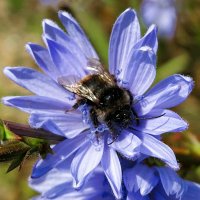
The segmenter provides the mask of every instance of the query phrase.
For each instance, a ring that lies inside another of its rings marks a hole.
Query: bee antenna
[[[112,139],[114,140],[109,143],[106,144],[110,145],[112,144],[117,140],[118,136]]]
[[[158,116],[150,117],[139,117],[139,116],[133,119],[137,120],[140,120],[153,119],[161,117],[165,115],[167,113],[164,113]]]

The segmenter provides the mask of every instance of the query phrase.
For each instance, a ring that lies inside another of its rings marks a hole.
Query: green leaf
[[[9,123],[7,122],[0,121],[0,143],[1,141],[0,148],[0,162],[11,162],[7,170],[7,172],[9,172],[13,170],[17,167],[19,166],[21,168],[22,165],[25,160],[29,157],[34,154],[39,155],[44,159],[47,155],[47,154],[51,153],[52,154],[53,152],[48,141],[44,139],[27,137],[23,136],[20,137],[12,132],[6,127],[5,123]],[[24,126],[19,127],[19,123],[18,125],[18,132],[16,133],[20,134],[21,131],[24,132],[28,131],[28,129],[24,129]]]
[[[23,153],[21,153],[17,158],[12,161],[7,170],[6,173],[8,173],[13,170],[19,166],[21,167],[21,166],[23,162],[27,152]]]
[[[6,126],[2,120],[0,120],[0,142],[6,141],[9,140],[14,140],[18,138],[19,138],[19,137],[9,130]]]
[[[157,75],[155,83],[156,82],[157,82],[164,79],[169,76],[175,74],[182,72],[185,70],[189,62],[189,58],[188,54],[184,53],[184,54],[178,56],[172,59],[163,65],[157,68]]]
[[[0,162],[3,162],[10,161],[17,158],[23,153],[28,152],[26,151],[30,150],[30,147],[24,143],[23,142],[14,140],[15,141],[7,141],[4,143],[0,145]]]

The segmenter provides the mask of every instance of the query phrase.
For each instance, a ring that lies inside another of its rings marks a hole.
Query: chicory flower
[[[160,166],[148,166],[140,163],[124,171],[124,182],[127,192],[127,200],[148,200],[152,199],[157,200],[177,200],[181,199],[187,200],[192,199],[196,200],[199,198],[200,190],[200,185],[192,182],[191,181],[187,181],[178,176],[176,172],[172,169],[168,167]]]
[[[149,166],[143,163],[138,163],[133,166],[135,167],[128,168],[124,168],[123,181],[124,186],[122,190],[123,196],[120,200],[151,200],[149,199],[158,200],[180,200],[178,199],[188,200],[192,199],[197,200],[200,194],[200,185],[196,183],[189,181],[183,179],[178,176],[175,171],[168,167],[160,166]],[[40,177],[36,178],[29,178],[29,186],[40,193],[40,195],[32,199],[34,200],[46,200],[50,199],[59,200],[65,199],[88,200],[98,199],[107,200],[114,200],[115,198],[112,192],[108,182],[101,168],[97,167],[84,187],[79,190],[75,190],[73,187],[73,179],[71,175],[70,171],[71,157],[62,163],[57,166],[44,175]],[[130,163],[133,165],[133,162]]]
[[[101,168],[97,167],[92,175],[84,187],[79,190],[74,189],[73,186],[73,178],[70,172],[70,166],[71,162],[68,160],[60,164],[56,167],[44,175],[38,178],[29,178],[29,186],[41,194],[37,196],[32,199],[33,200],[46,200],[50,199],[59,200],[67,199],[74,200],[92,200],[96,199],[101,200],[115,200],[115,199],[112,193],[106,178]]]
[[[174,35],[176,27],[177,16],[176,11],[176,0],[143,0],[141,7],[141,12],[144,23],[148,26],[149,26],[152,24],[156,24],[158,27],[158,32],[161,37],[172,38]]]
[[[146,34],[141,38],[139,23],[135,11],[131,9],[126,9],[118,18],[115,23],[111,34],[109,50],[109,72],[114,75],[119,87],[129,90],[133,98],[132,108],[138,117],[139,124],[134,119],[129,127],[121,131],[117,139],[110,143],[110,137],[109,128],[104,124],[100,124],[95,131],[89,114],[90,110],[87,104],[72,111],[72,107],[76,102],[76,96],[72,93],[61,86],[59,82],[59,78],[64,76],[80,80],[89,74],[88,67],[89,60],[93,59],[98,60],[100,59],[81,28],[77,22],[69,13],[62,11],[59,12],[59,18],[66,29],[67,33],[62,30],[53,22],[49,20],[43,20],[43,38],[47,48],[31,43],[26,46],[28,51],[39,67],[43,70],[44,74],[33,69],[22,67],[6,67],[4,72],[11,80],[35,94],[32,96],[20,96],[4,97],[2,101],[6,105],[14,107],[30,114],[29,123],[32,128],[42,128],[56,134],[66,137],[67,139],[55,145],[53,149],[54,155],[49,155],[43,160],[39,160],[33,169],[32,178],[37,178],[43,175],[63,162],[72,155],[73,159],[71,166],[71,171],[73,178],[73,186],[76,188],[81,188],[88,178],[99,164],[101,165],[114,193],[115,197],[120,199],[122,195],[122,172],[120,162],[118,156],[118,152],[128,159],[135,160],[142,154],[148,156],[152,156],[160,159],[173,169],[178,169],[179,167],[173,152],[169,147],[160,141],[160,137],[164,132],[181,131],[186,129],[188,125],[179,115],[167,109],[177,105],[184,101],[192,90],[193,82],[191,78],[177,74],[169,77],[157,84],[152,89],[148,90],[155,78],[156,74],[156,54],[158,45],[157,42],[157,30],[155,26],[150,26]],[[101,137],[97,137],[95,132],[101,133]]]

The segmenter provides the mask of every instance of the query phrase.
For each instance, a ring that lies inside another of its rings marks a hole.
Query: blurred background
[[[143,1],[139,0],[125,0],[121,1],[117,0],[24,0],[1,0],[0,4],[0,97],[10,95],[26,95],[30,93],[14,84],[3,75],[2,71],[5,66],[28,66],[37,69],[38,68],[25,50],[24,46],[28,42],[43,44],[41,37],[42,32],[41,21],[45,18],[49,18],[55,21],[60,25],[57,15],[57,10],[67,10],[76,18],[84,29],[92,43],[96,49],[104,65],[107,66],[109,36],[114,22],[118,15],[128,7],[136,9],[141,23],[142,35],[146,30],[141,8]],[[200,183],[200,86],[200,0],[177,0],[174,6],[177,18],[172,20],[175,24],[175,30],[173,34],[169,36],[160,33],[157,66],[158,74],[155,82],[175,73],[179,73],[193,77],[196,86],[188,99],[174,110],[182,116],[190,125],[188,130],[182,133],[170,134],[165,134],[164,139],[166,143],[170,145],[176,153],[178,161],[182,167],[180,173],[182,177]],[[34,160],[25,161],[21,171],[15,170],[7,174],[6,173],[7,164],[0,164],[0,200],[26,200],[37,193],[28,188],[27,179],[32,167]],[[1,118],[22,123],[27,123],[28,116],[17,110],[0,105]]]

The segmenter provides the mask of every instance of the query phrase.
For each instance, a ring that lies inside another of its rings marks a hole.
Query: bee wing
[[[116,82],[113,76],[107,72],[98,59],[93,58],[89,58],[91,59],[88,59],[87,68],[92,74],[97,74],[110,85],[116,85]]]
[[[79,83],[81,79],[79,77],[72,75],[68,75],[70,76],[62,76],[58,77],[57,82],[58,80],[58,83],[67,89],[66,87],[69,87],[78,83],[78,81]]]
[[[86,98],[92,101],[93,102],[94,102],[98,103],[98,99],[97,98],[93,93],[90,88],[87,87],[82,85],[82,83],[81,83],[79,78],[74,76],[62,76],[58,78],[58,83],[63,86],[63,87],[69,91],[78,95],[78,96]]]

